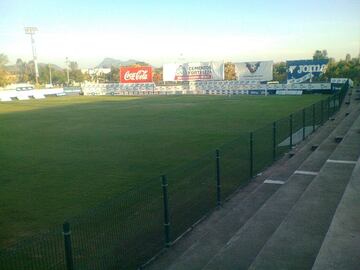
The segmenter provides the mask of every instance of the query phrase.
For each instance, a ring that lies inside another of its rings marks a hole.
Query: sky
[[[230,61],[234,62],[268,60],[281,61],[311,58],[316,49],[326,49],[330,57],[337,59],[344,59],[347,53],[358,57],[360,49],[360,0],[325,0],[279,1],[253,0],[248,1],[234,0],[191,0],[174,1],[152,0],[98,1],[86,0],[38,1],[0,0],[0,52],[7,55],[11,65],[18,58],[28,61],[32,59],[32,54],[30,37],[24,33],[24,27],[29,26],[37,27],[38,31],[35,35],[35,43],[39,62],[56,64],[64,68],[66,56],[71,61],[77,61],[81,68],[90,68],[96,66],[106,57],[123,60],[134,59],[147,62],[158,67],[165,63],[197,61]]]

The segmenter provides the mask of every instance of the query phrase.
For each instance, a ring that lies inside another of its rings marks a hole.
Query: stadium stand
[[[92,83],[87,83],[82,85],[82,88],[84,95],[145,95],[154,94],[155,86],[153,83],[131,83],[127,84],[113,83],[102,83],[98,84]]]
[[[266,95],[270,94],[287,95],[300,95],[304,93],[321,92],[323,93],[337,90],[339,86],[343,84],[346,79],[336,81],[336,87],[329,83],[295,84],[262,84],[251,82],[244,83],[244,81],[195,81],[180,85],[161,85],[157,86],[153,83],[129,83],[125,84],[117,83],[86,83],[81,86],[84,95],[173,95],[192,95],[196,94],[205,95]],[[46,89],[22,91],[11,90],[0,92],[0,101],[10,101],[13,99],[25,100],[30,98],[41,99],[48,95],[55,95],[57,96],[66,95],[68,90],[64,91],[63,87],[56,89]],[[75,91],[70,91],[71,93]]]
[[[140,83],[136,84],[107,83],[99,84],[87,83],[82,85],[84,95],[167,95],[199,94],[203,95],[244,95],[242,94],[259,95],[275,94],[286,95],[298,95],[307,92],[331,92],[331,83],[295,84],[273,84],[245,83],[242,81],[233,81],[194,81],[187,84],[179,85],[161,85],[157,86],[153,83]]]

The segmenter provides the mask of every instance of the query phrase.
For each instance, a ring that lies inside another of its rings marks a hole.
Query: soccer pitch
[[[182,96],[136,97],[111,97],[107,96],[89,97],[61,97],[42,100],[18,101],[0,104],[0,217],[0,247],[5,247],[15,240],[61,223],[68,218],[76,215],[132,188],[140,186],[143,182],[156,177],[166,171],[186,162],[190,162],[207,152],[215,150],[217,146],[237,138],[241,133],[249,132],[327,97],[320,95],[304,95],[299,96]]]

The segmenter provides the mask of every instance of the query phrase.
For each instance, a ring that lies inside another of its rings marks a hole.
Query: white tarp
[[[224,80],[224,62],[194,62],[192,63],[180,63],[164,64],[163,69],[163,81],[184,81],[207,80]]]
[[[235,71],[237,79],[237,80],[242,81],[271,81],[273,78],[273,61],[258,61],[254,62],[249,62],[235,63]]]
[[[11,90],[0,91],[0,101],[9,101],[13,98],[20,100],[26,100],[30,98],[30,97],[34,97],[36,99],[45,97],[45,95],[61,95],[65,94],[63,88],[54,88],[50,89],[46,89],[28,90],[23,91]]]

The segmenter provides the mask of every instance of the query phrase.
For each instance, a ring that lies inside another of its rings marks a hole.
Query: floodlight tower
[[[35,45],[34,34],[38,31],[37,27],[25,27],[25,34],[29,34],[31,38],[32,49],[34,65],[35,67],[35,74],[36,84],[38,84],[39,72],[38,73],[37,57]]]

